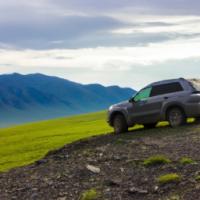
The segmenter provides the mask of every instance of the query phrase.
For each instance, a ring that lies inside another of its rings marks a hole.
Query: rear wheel
[[[149,124],[144,124],[142,125],[146,128],[153,128],[158,124],[156,123],[151,123]]]
[[[128,131],[128,127],[125,117],[122,115],[116,115],[116,117],[114,119],[114,132],[117,133],[121,133],[126,132]]]
[[[180,108],[174,107],[175,108],[171,108],[168,112],[167,115],[167,119],[171,127],[176,127],[181,125],[185,125],[187,121],[186,115],[185,114]]]

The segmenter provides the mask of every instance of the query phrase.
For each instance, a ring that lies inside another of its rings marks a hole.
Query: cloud
[[[27,74],[40,72],[52,76],[57,76],[73,81],[84,84],[99,83],[105,86],[116,85],[123,87],[130,87],[134,89],[138,90],[152,82],[168,79],[178,78],[182,77],[187,78],[199,78],[196,72],[199,70],[200,60],[195,61],[192,59],[184,59],[182,60],[170,60],[163,62],[155,62],[150,66],[143,66],[139,64],[131,64],[130,68],[126,70],[120,70],[121,63],[117,64],[116,62],[114,66],[108,63],[111,68],[107,70],[101,70],[97,72],[94,68],[86,67],[85,68],[81,67],[73,68],[75,67],[70,67],[66,68],[62,67],[54,67],[56,68],[48,67],[37,67],[18,69],[17,73]]]
[[[93,14],[98,13],[120,12],[123,13],[126,9],[126,12],[130,11],[130,12],[143,15],[147,14],[158,15],[156,14],[163,15],[187,15],[196,14],[194,15],[200,14],[200,10],[198,9],[200,6],[200,2],[197,0],[161,0],[163,1],[157,0],[123,0],[125,1],[117,0],[109,0],[103,1],[85,0],[84,1],[78,0],[71,1],[61,0],[56,0],[58,1],[51,0],[52,5],[53,4],[60,5],[65,8],[69,8],[73,10],[75,9],[82,12],[88,12]]]
[[[197,60],[200,56],[199,48],[200,44],[200,39],[196,38],[191,40],[185,41],[185,39],[180,39],[176,42],[174,41],[170,41],[159,43],[152,43],[148,46],[124,47],[101,47],[95,48],[71,49],[37,50],[24,50],[20,51],[12,50],[2,50],[1,53],[0,66],[2,69],[5,65],[9,64],[13,66],[24,68],[33,67],[61,67],[65,68],[72,67],[77,68],[81,67],[84,68],[88,68],[96,70],[106,70],[111,69],[115,70],[116,66],[120,66],[116,70],[125,70],[129,69],[134,65],[138,64],[142,66],[150,66],[157,62],[165,62],[168,60],[175,60],[192,59]]]
[[[4,47],[9,49],[15,47],[15,49],[56,49],[54,48],[67,49],[92,48],[101,47],[122,47],[147,46],[151,43],[163,42],[169,40],[174,40],[185,37],[186,38],[194,38],[200,35],[196,33],[191,33],[191,24],[187,25],[187,23],[184,28],[176,24],[161,22],[145,22],[139,23],[135,22],[131,23],[124,23],[110,17],[100,16],[93,17],[73,16],[67,16],[63,17],[57,17],[45,19],[39,21],[29,20],[27,19],[17,24],[14,21],[7,24],[4,23],[0,24],[0,41],[5,43]],[[181,29],[185,29],[180,33],[176,31]],[[194,31],[198,32],[200,28],[196,28]],[[193,20],[193,27],[197,21]]]
[[[104,85],[112,85],[131,86],[137,89],[155,80],[159,80],[167,78],[175,78],[181,76],[193,77],[197,74],[200,55],[199,51],[200,43],[200,1],[198,0],[130,0],[108,0],[104,1],[90,0],[75,0],[71,1],[67,0],[38,0],[29,2],[25,0],[9,0],[0,2],[0,73],[10,73],[14,72],[25,73],[33,73],[38,72],[58,76],[82,83],[98,82]]]
[[[123,1],[117,0],[100,1],[88,0],[83,1],[79,0],[70,1],[58,0],[48,0],[28,2],[24,0],[15,1],[10,0],[0,3],[0,43],[4,44],[4,48],[26,49],[51,49],[60,48],[65,49],[94,48],[99,46],[112,47],[116,47],[147,46],[151,43],[163,42],[167,40],[179,38],[180,34],[184,34],[193,37],[196,28],[196,32],[200,32],[198,27],[200,18],[198,16],[186,16],[190,10],[188,7],[192,7],[192,14],[194,15],[196,8],[200,5],[199,1],[191,0],[189,4],[188,1],[166,0],[161,1],[157,0],[143,0],[139,1],[127,0]],[[172,12],[177,11],[175,16]],[[180,33],[181,29],[184,32]]]
[[[28,48],[32,49],[53,48],[63,46],[63,41],[65,41],[64,48],[69,48],[71,41],[84,40],[90,40],[89,36],[93,35],[94,36],[97,32],[99,36],[101,32],[105,35],[105,31],[109,31],[116,28],[125,27],[123,23],[109,17],[99,16],[93,17],[66,16],[68,17],[57,17],[45,19],[39,21],[31,20],[25,20],[16,24],[15,22],[0,23],[0,41],[17,46],[17,47]]]

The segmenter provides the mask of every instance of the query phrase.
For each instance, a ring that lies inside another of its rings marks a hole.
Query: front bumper
[[[194,103],[186,104],[185,106],[185,110],[187,117],[191,118],[195,117],[199,117],[200,115],[200,102],[198,103]]]
[[[110,115],[110,110],[108,110],[107,113],[107,122],[109,126],[111,126]]]

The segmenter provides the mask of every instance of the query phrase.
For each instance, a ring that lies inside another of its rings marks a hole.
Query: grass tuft
[[[188,158],[184,158],[179,162],[186,164],[190,164],[195,162],[195,161]]]
[[[134,161],[130,164],[134,166],[137,164],[134,162]]]
[[[163,156],[158,155],[158,156],[148,158],[144,163],[145,166],[156,165],[154,164],[159,164],[163,165],[164,164],[168,164],[172,162],[173,161],[171,161],[165,157]]]
[[[179,200],[180,198],[180,196],[178,195],[172,195],[172,196],[166,199],[167,200]]]
[[[176,174],[167,174],[169,175],[161,176],[156,180],[161,184],[165,184],[173,182],[178,181],[182,179],[182,177]]]
[[[199,176],[195,178],[197,179],[195,180],[200,180],[200,176]]]
[[[86,149],[83,154],[85,154],[89,156],[90,157],[92,157],[93,154],[92,149]]]
[[[81,194],[82,200],[92,200],[98,197],[98,195],[95,190],[91,189],[86,193],[83,193]]]

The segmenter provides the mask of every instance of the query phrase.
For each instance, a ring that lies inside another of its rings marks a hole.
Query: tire
[[[125,117],[122,115],[116,115],[114,119],[114,132],[118,134],[121,133],[126,132],[128,131],[128,127]]]
[[[152,123],[148,124],[143,124],[144,128],[153,128],[158,124],[156,123]]]
[[[168,112],[167,115],[167,119],[171,127],[176,127],[181,125],[185,125],[187,123],[187,119],[185,114],[180,108],[174,107],[175,108],[171,108]]]

